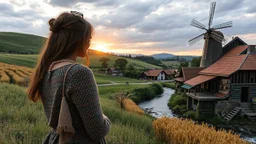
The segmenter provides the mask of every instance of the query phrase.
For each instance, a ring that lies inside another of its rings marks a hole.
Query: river
[[[140,103],[139,106],[148,113],[152,115],[153,117],[160,118],[162,116],[174,117],[174,116],[171,109],[170,110],[167,104],[171,95],[175,92],[173,89],[167,88],[163,88],[164,90],[162,94],[158,96],[151,100]]]
[[[168,88],[163,88],[164,90],[162,94],[158,96],[151,100],[140,103],[139,104],[139,105],[145,112],[150,114],[151,115],[156,118],[159,118],[163,116],[172,117],[177,117],[167,105],[169,100],[171,96],[175,91],[175,90]],[[256,144],[256,138],[252,138],[243,134],[242,134],[243,135],[242,137],[249,142]]]

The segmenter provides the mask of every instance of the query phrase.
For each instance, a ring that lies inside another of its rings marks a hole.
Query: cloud
[[[111,6],[116,5],[122,2],[122,0],[103,0],[105,1],[99,0],[50,0],[48,3],[52,5],[57,6],[68,7],[73,6],[77,3],[91,3],[97,6]]]
[[[190,26],[191,19],[195,19],[205,25],[208,25],[210,2],[205,0],[131,0],[127,1],[119,0],[39,0],[35,2],[28,0],[9,0],[8,2],[0,2],[1,15],[0,30],[5,31],[13,31],[31,33],[46,36],[49,32],[48,20],[52,17],[56,17],[60,13],[64,11],[75,10],[81,11],[89,22],[92,23],[95,29],[94,41],[97,43],[112,43],[109,46],[111,49],[121,51],[125,49],[132,53],[136,53],[145,51],[150,52],[158,52],[188,53],[194,50],[198,53],[203,46],[203,39],[191,47],[188,46],[188,40],[206,31]],[[256,3],[252,0],[217,0],[216,10],[213,21],[213,25],[223,23],[232,20],[234,27],[220,30],[231,40],[231,36],[241,35],[245,42],[249,41],[251,45],[256,43],[256,37],[252,37],[256,35]]]

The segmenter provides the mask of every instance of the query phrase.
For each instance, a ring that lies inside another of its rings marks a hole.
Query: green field
[[[0,100],[0,144],[15,144],[19,143],[30,144],[40,144],[50,129],[47,125],[46,121],[45,116],[41,102],[35,104],[29,101],[28,100],[25,92],[25,88],[16,85],[0,83],[0,91],[1,95]],[[114,100],[110,99],[113,94],[124,89],[130,91],[139,87],[133,85],[121,85],[117,86],[99,87],[100,99],[101,104],[104,114],[108,116],[112,123],[111,129],[109,133],[106,138],[109,144],[124,144],[128,143],[135,144],[153,144],[158,142],[154,139],[154,134],[152,126],[152,119],[146,116],[137,115],[137,114],[124,111],[120,109],[120,105]],[[140,87],[147,87],[147,85],[141,85]]]
[[[124,84],[126,82],[132,83],[136,83],[143,82],[143,81],[135,79],[124,77],[116,76],[112,76],[100,74],[95,74],[95,77],[97,84],[102,84],[117,83],[122,83]]]
[[[178,68],[180,64],[180,62],[178,61],[161,61],[162,63],[168,67]]]
[[[9,32],[0,32],[0,51],[3,52],[9,52],[26,53],[39,53],[40,49],[45,41],[45,38],[39,36],[26,34],[17,33]]]

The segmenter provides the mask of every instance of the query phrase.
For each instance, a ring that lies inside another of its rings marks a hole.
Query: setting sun
[[[96,44],[94,48],[92,48],[92,49],[104,52],[110,52],[110,50],[105,46],[107,45],[101,44],[97,44],[97,46]]]

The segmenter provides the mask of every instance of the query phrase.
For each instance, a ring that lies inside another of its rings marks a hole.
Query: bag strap
[[[65,73],[63,81],[62,95],[62,97],[65,97],[65,85],[66,77],[68,73],[68,71],[74,66],[78,64],[71,64],[73,65],[69,66]]]

